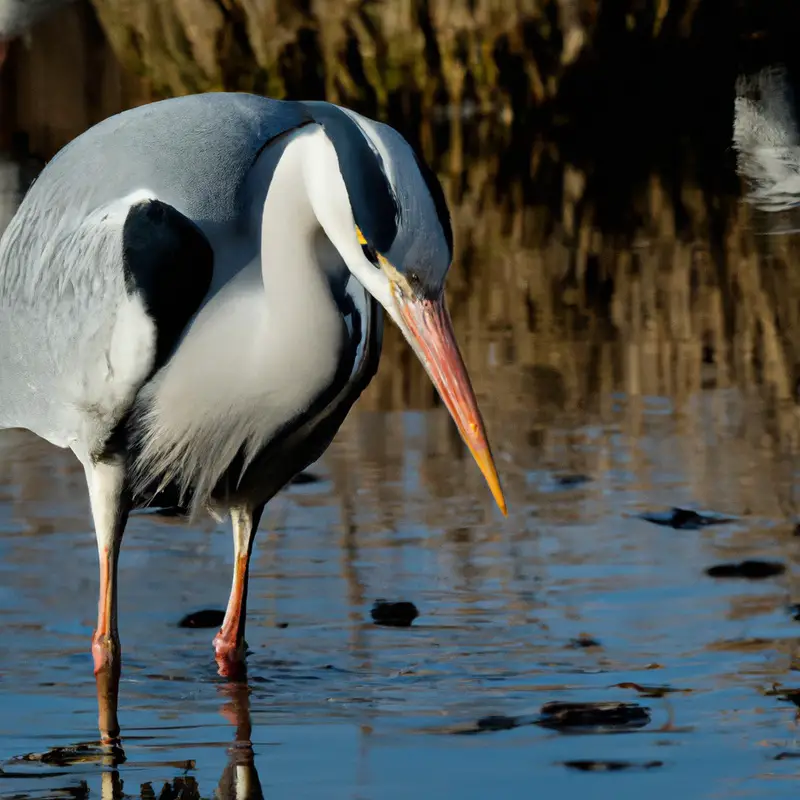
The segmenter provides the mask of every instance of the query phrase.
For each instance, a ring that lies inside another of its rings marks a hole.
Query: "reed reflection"
[[[795,262],[800,252],[798,237],[754,238],[754,210],[738,202],[740,188],[725,156],[728,142],[721,140],[713,154],[671,145],[674,158],[667,165],[660,160],[665,143],[644,138],[621,158],[611,129],[601,135],[540,141],[533,126],[506,128],[487,118],[464,119],[457,126],[430,115],[409,117],[401,126],[408,138],[424,143],[426,157],[436,166],[453,206],[457,255],[447,283],[451,311],[482,406],[503,405],[489,424],[493,437],[520,426],[517,418],[535,409],[537,420],[555,408],[609,417],[611,394],[671,396],[681,410],[704,388],[755,388],[767,401],[776,440],[794,440],[793,421],[784,404],[793,402],[800,361],[800,318],[793,300],[800,292]],[[23,133],[30,149],[47,156],[95,121],[150,98],[114,60],[102,30],[88,23],[86,2],[67,6],[37,28],[30,49],[10,56],[8,81],[13,84],[0,124],[7,135]],[[359,405],[365,410],[430,409],[436,405],[435,392],[391,325],[387,330],[382,369]],[[92,51],[92,63],[101,62],[115,90],[88,95],[89,74],[61,69],[53,53]],[[77,99],[58,106],[71,119],[53,116],[53,100],[58,95]],[[62,34],[62,30],[84,31],[81,42]],[[638,425],[631,405],[631,432]],[[64,96],[64,80],[74,84]],[[730,108],[724,125],[730,131]]]

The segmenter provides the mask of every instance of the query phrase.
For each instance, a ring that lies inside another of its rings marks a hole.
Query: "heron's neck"
[[[347,279],[346,267],[322,231],[309,198],[303,173],[303,161],[318,143],[318,137],[306,129],[301,129],[283,146],[266,155],[266,169],[273,169],[261,216],[261,268],[266,301],[272,315],[292,320],[293,325],[303,320],[315,320],[322,314],[335,309],[335,286]]]

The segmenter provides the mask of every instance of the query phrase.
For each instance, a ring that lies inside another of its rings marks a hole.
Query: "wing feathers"
[[[197,226],[173,207],[156,199],[141,201],[131,207],[123,227],[123,267],[127,292],[139,294],[149,315],[155,323],[157,334],[154,371],[163,366],[208,292],[213,275],[214,262],[213,251],[207,239]]]
[[[106,367],[95,362],[94,367],[101,378],[100,385],[94,382],[96,397],[87,407],[102,410],[113,426],[99,424],[92,451],[93,458],[105,458],[127,447],[127,422],[138,392],[151,376],[166,363],[187,326],[207,294],[213,275],[213,251],[207,239],[197,226],[171,205],[140,193],[127,199],[131,203],[126,212],[117,203],[94,215],[97,226],[119,225],[117,252],[124,285],[124,294],[116,308],[111,335],[101,347]]]

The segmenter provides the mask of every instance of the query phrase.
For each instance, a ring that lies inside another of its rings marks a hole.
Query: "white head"
[[[435,175],[401,135],[392,128],[330,104],[305,102],[311,117],[323,128],[327,146],[312,149],[304,165],[305,180],[315,216],[353,275],[382,306],[399,327],[429,375],[485,477],[499,507],[505,513],[505,502],[471,383],[457,345],[444,298],[444,285],[454,249],[450,217],[442,189]]]

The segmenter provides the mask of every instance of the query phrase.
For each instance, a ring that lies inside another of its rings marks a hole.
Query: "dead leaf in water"
[[[532,718],[500,714],[484,716],[478,720],[453,724],[436,730],[436,732],[457,735],[473,735],[481,733],[507,731],[525,725],[529,725],[533,722]]]
[[[520,723],[519,718],[505,715],[491,715],[477,720],[476,726],[478,731],[498,731],[509,730],[518,727]]]
[[[654,524],[684,530],[697,530],[707,526],[724,524],[736,521],[735,519],[711,513],[699,512],[689,509],[674,507],[668,511],[660,512],[644,512],[633,516]]]
[[[639,770],[647,770],[662,767],[663,761],[633,761],[611,760],[570,760],[572,761],[559,762],[565,767],[585,772],[609,772]]]
[[[751,559],[736,563],[726,563],[713,566],[706,569],[706,574],[715,578],[730,578],[763,579],[783,574],[787,568],[781,563]]]
[[[563,474],[554,476],[554,480],[557,485],[564,488],[580,486],[593,480],[587,475],[579,473],[574,474]]]
[[[541,715],[536,724],[546,727],[561,730],[594,728],[595,729],[613,729],[620,730],[643,727],[650,722],[649,709],[632,703],[600,702],[570,702],[554,701],[542,705]]]
[[[580,633],[578,637],[571,639],[569,646],[573,648],[601,648],[602,646],[600,642],[586,633]]]
[[[675,688],[665,685],[656,686],[648,685],[643,685],[633,682],[621,682],[623,683],[613,684],[610,688],[634,689],[641,697],[654,698],[661,698],[668,694],[677,693],[690,693],[694,690],[689,689]]]
[[[206,609],[188,614],[182,618],[178,624],[178,627],[195,629],[218,628],[222,625],[225,615],[225,611],[214,609]]]
[[[371,610],[371,615],[373,620],[376,625],[395,627],[410,627],[413,621],[419,616],[419,612],[414,604],[408,601],[390,602],[383,599],[378,599],[373,606]]]
[[[795,706],[800,707],[800,688],[786,687],[779,683],[773,683],[771,688],[762,690],[762,694],[766,696],[774,696],[783,701],[793,703]]]
[[[68,767],[85,763],[103,763],[108,762],[115,766],[125,763],[126,758],[121,747],[114,745],[105,745],[98,743],[86,743],[72,746],[60,747],[54,747],[40,753],[30,753],[16,757],[11,761],[20,762],[34,762],[49,766]]]

